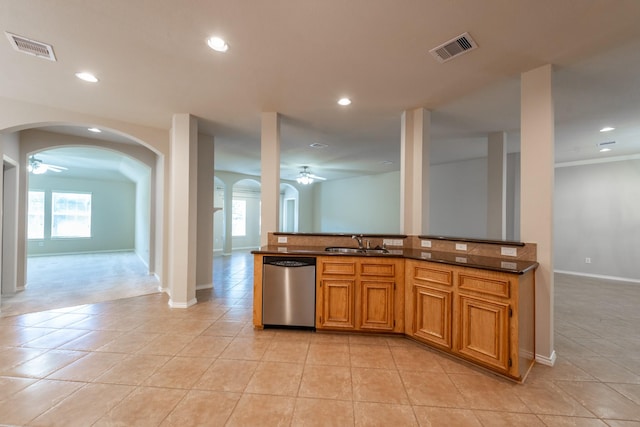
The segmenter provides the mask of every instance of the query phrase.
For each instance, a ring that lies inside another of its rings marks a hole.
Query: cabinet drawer
[[[395,277],[395,264],[387,264],[375,263],[363,262],[361,265],[361,275],[366,276],[374,276]]]
[[[413,272],[413,278],[416,280],[425,281],[442,285],[451,286],[453,281],[452,279],[453,277],[452,271],[448,271],[435,269],[426,267],[416,266]]]
[[[458,286],[460,290],[468,290],[501,297],[509,298],[510,294],[510,282],[508,278],[504,277],[486,277],[473,275],[466,273],[459,273],[458,278]]]
[[[345,275],[352,275],[352,276],[356,274],[356,263],[353,261],[346,262],[332,261],[324,261],[322,264],[322,274]]]

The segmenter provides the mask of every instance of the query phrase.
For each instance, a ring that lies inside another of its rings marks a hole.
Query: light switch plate
[[[467,244],[461,243],[456,243],[455,245],[455,249],[461,251],[466,251],[467,249]]]
[[[278,236],[278,243],[287,243],[287,237],[285,236]]]
[[[429,240],[422,240],[421,243],[421,247],[425,247],[429,248],[433,245],[431,245],[431,241]]]

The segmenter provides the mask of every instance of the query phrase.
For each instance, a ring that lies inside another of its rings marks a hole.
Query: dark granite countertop
[[[389,254],[369,253],[345,253],[329,252],[325,251],[325,247],[303,246],[281,246],[273,245],[271,246],[265,246],[257,250],[251,252],[252,254],[269,255],[291,255],[324,256],[337,256],[342,257],[347,256],[370,257],[399,258],[429,261],[431,262],[489,270],[509,273],[522,274],[532,269],[537,268],[538,263],[534,261],[527,261],[505,258],[496,258],[460,253],[462,254],[416,249],[389,249]]]

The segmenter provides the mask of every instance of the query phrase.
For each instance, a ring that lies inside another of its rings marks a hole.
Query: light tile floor
[[[166,294],[155,294],[0,318],[0,424],[38,426],[331,426],[640,426],[640,310],[640,285],[556,275],[556,347],[559,360],[554,368],[536,365],[524,385],[514,384],[402,338],[271,330],[260,331],[252,329],[252,256],[236,253],[230,257],[215,257],[214,290],[198,291],[198,304],[188,309],[169,309]]]

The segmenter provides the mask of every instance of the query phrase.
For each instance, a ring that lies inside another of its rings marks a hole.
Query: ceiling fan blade
[[[41,165],[47,168],[47,169],[55,172],[59,172],[63,170],[67,170],[67,168],[66,167],[48,164],[43,164]]]
[[[312,174],[308,174],[309,177],[315,179],[324,181],[325,180],[327,179],[323,177],[322,177]]]

